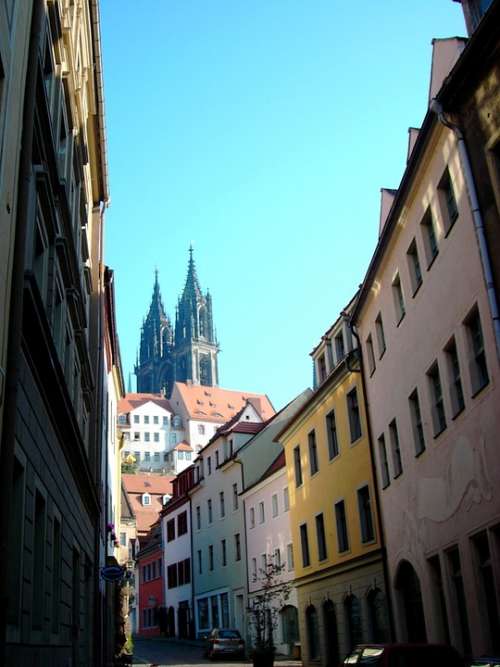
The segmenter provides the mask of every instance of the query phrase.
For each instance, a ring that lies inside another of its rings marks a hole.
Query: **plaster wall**
[[[376,349],[376,368],[366,381],[374,439],[391,583],[394,595],[397,638],[403,641],[407,635],[399,592],[395,588],[398,567],[404,559],[409,561],[418,575],[422,591],[427,637],[430,641],[446,641],[445,618],[447,614],[451,641],[461,650],[467,650],[457,613],[457,606],[447,554],[451,547],[459,547],[472,651],[477,655],[492,649],[476,557],[471,539],[475,533],[486,530],[498,582],[498,526],[500,522],[500,469],[498,451],[500,424],[499,366],[494,343],[491,317],[466,188],[453,135],[441,126],[436,126],[415,182],[374,279],[370,293],[359,317],[359,330],[364,356],[368,358],[366,340],[371,332],[376,347],[375,318],[381,313],[385,332],[386,350],[381,357]],[[478,309],[482,328],[489,382],[479,393],[473,394],[471,340],[464,322],[474,306]],[[450,396],[450,368],[445,349],[453,336],[456,342],[465,406],[454,418]],[[426,373],[437,360],[439,366],[447,428],[434,436],[431,387]],[[446,209],[439,195],[438,185],[448,165],[459,213],[452,227],[446,231]],[[409,397],[416,388],[418,392],[426,449],[417,457],[410,414]],[[421,222],[429,205],[434,216],[438,253],[429,266],[426,261]],[[424,279],[416,292],[412,291],[407,251],[415,238]],[[388,427],[393,418],[397,421],[403,472],[397,477],[391,455]],[[427,558],[438,555],[443,579],[446,611],[441,608]],[[392,283],[398,271],[406,306],[406,314],[398,324]],[[390,483],[384,490],[381,478],[381,460],[377,439],[384,434],[389,463]]]

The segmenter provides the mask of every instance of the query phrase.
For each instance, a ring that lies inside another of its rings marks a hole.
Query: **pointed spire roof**
[[[199,283],[196,271],[195,263],[193,257],[193,246],[191,243],[189,249],[189,253],[188,270],[184,290],[182,296],[182,300],[186,299],[184,298],[200,297],[202,293]]]
[[[147,317],[145,321],[152,321],[169,322],[169,319],[165,311],[161,295],[159,283],[158,278],[158,270],[159,269],[155,268],[155,278],[151,303]]]

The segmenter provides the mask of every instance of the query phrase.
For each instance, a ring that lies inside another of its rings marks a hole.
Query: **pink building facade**
[[[386,218],[382,220],[379,241],[363,284],[353,318],[361,342],[376,469],[386,544],[397,641],[450,642],[464,653],[477,655],[498,650],[500,605],[500,451],[498,445],[500,417],[499,363],[492,316],[471,208],[471,183],[467,181],[455,134],[429,110],[414,145],[403,179]]]

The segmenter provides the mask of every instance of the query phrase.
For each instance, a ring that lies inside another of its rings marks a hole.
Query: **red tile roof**
[[[169,401],[160,394],[146,393],[127,393],[124,398],[121,399],[118,404],[118,414],[125,414],[138,408],[148,402],[152,402],[168,411],[172,413],[174,412]]]
[[[225,423],[237,414],[249,399],[265,421],[276,413],[267,395],[226,389],[219,387],[213,387],[176,382],[173,390],[177,389],[184,403],[190,419],[213,422]]]
[[[193,451],[193,449],[185,440],[180,442],[174,447],[174,450],[187,451]]]
[[[122,479],[123,485],[127,493],[133,513],[135,514],[137,531],[139,536],[144,536],[150,529],[153,524],[158,520],[158,516],[163,507],[163,496],[167,494],[172,495],[172,482],[175,477],[169,476],[146,474],[123,474]],[[149,493],[151,496],[151,505],[145,507],[142,503],[142,493]]]

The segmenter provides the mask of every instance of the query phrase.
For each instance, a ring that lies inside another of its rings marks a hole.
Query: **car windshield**
[[[220,630],[219,633],[219,638],[228,639],[239,639],[240,635],[238,631],[236,630]]]

